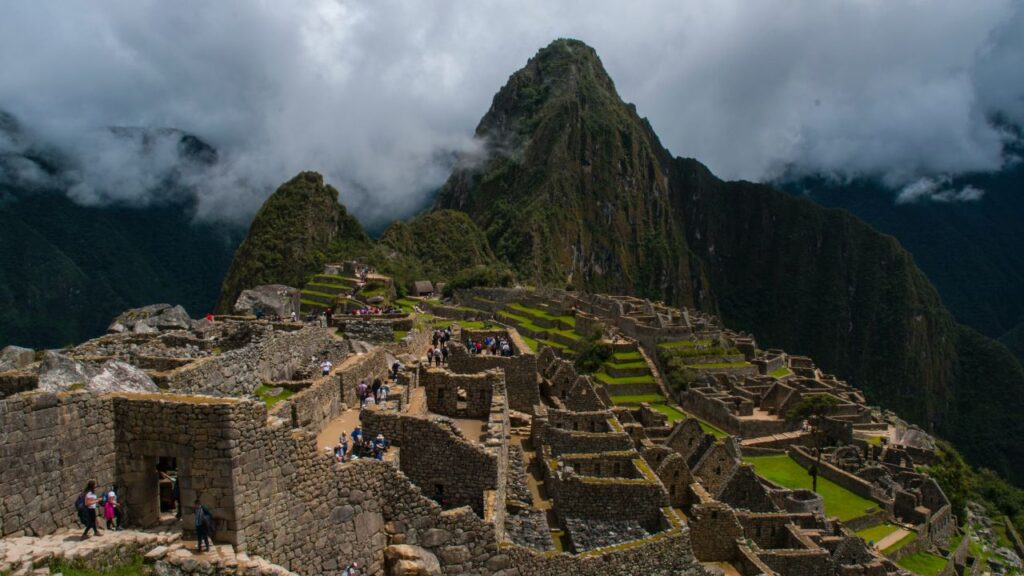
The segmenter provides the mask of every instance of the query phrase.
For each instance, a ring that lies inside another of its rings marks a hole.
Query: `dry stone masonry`
[[[158,574],[340,574],[353,562],[372,575],[702,575],[715,573],[814,576],[886,575],[900,572],[895,560],[870,547],[852,531],[886,520],[916,533],[915,551],[946,546],[956,529],[949,502],[936,482],[914,467],[934,457],[929,438],[896,418],[867,407],[859,390],[817,369],[810,359],[758,349],[752,336],[728,331],[712,316],[635,298],[541,290],[483,288],[456,292],[454,303],[423,299],[416,307],[434,314],[426,323],[415,313],[376,318],[340,318],[335,326],[287,321],[299,295],[293,288],[270,286],[244,292],[239,313],[262,309],[265,317],[231,316],[195,321],[168,304],[130,310],[113,321],[109,334],[59,353],[7,348],[0,355],[0,549],[50,551],[52,538],[79,528],[73,503],[89,478],[102,486],[117,485],[131,526],[162,533],[134,538],[125,555],[145,554],[149,571]],[[877,505],[873,514],[844,522],[828,515],[828,503],[811,490],[789,490],[760,477],[744,457],[759,454],[785,458],[806,469],[820,460],[819,475]],[[215,550],[208,555],[193,555],[177,539],[194,537],[190,503],[198,499],[210,509],[217,525]],[[362,453],[337,459],[332,448],[358,425],[369,440],[381,435],[390,446],[378,459]],[[835,397],[836,411],[810,426],[785,417],[793,405],[814,394]],[[599,338],[614,354],[597,373],[582,373],[572,359],[578,344]],[[450,319],[455,331],[443,366],[423,362],[437,316]],[[169,492],[161,471],[172,465],[185,512],[179,521],[160,504]],[[510,341],[512,355],[471,354],[465,343],[491,337]],[[387,383],[387,395],[363,407],[360,384]],[[689,387],[668,386],[666,374],[685,365]],[[347,267],[338,264],[321,277],[345,278]],[[463,328],[460,324],[482,320],[489,329]],[[396,341],[393,330],[409,331]]]

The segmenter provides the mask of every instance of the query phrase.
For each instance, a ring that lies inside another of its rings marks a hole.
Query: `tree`
[[[829,394],[818,394],[816,395],[802,397],[799,402],[790,409],[787,414],[787,419],[792,421],[807,420],[811,427],[811,434],[815,441],[817,452],[816,461],[809,471],[812,478],[812,491],[817,491],[817,477],[821,462],[821,458],[824,442],[824,435],[821,425],[824,417],[835,412],[836,408],[840,403],[839,399]]]

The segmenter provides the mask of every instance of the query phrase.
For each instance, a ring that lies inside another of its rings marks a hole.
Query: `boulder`
[[[402,544],[389,546],[384,550],[386,570],[385,575],[390,576],[441,576],[440,564],[435,555],[423,548],[416,546]]]
[[[154,333],[160,330],[175,330],[190,329],[192,321],[185,309],[179,305],[175,306],[164,304],[154,304],[128,310],[117,316],[108,327],[108,333],[122,333],[127,331],[139,334],[145,334]]]
[[[26,367],[34,361],[34,350],[11,345],[3,348],[0,352],[0,372],[20,369]]]
[[[58,352],[50,350],[45,352],[39,371],[39,390],[53,392],[81,389],[99,393],[118,391],[145,392],[158,392],[159,388],[145,372],[135,366],[116,360],[109,360],[101,364],[79,361]]]
[[[290,318],[292,313],[299,314],[299,290],[285,285],[264,285],[242,291],[234,305],[235,312],[242,314],[251,314],[257,307],[262,309],[264,314],[284,318]]]

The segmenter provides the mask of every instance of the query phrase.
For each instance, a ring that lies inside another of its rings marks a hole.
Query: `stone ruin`
[[[368,574],[629,575],[719,573],[723,563],[739,574],[823,575],[892,574],[899,568],[864,545],[842,522],[826,516],[821,498],[809,491],[784,489],[757,476],[742,453],[788,449],[796,460],[809,457],[805,431],[777,424],[786,408],[805,394],[834,394],[843,401],[831,434],[855,448],[830,448],[825,459],[834,477],[858,479],[892,519],[923,526],[930,543],[949,536],[949,504],[933,480],[907,469],[911,457],[894,444],[864,452],[863,434],[889,430],[872,417],[855,389],[780,351],[759,351],[753,339],[725,331],[714,317],[632,298],[537,291],[527,295],[505,288],[459,294],[460,314],[476,303],[480,314],[496,314],[498,304],[519,300],[575,315],[578,334],[600,331],[656,357],[658,343],[683,337],[729,339],[755,365],[753,374],[715,373],[679,399],[681,406],[736,435],[717,439],[692,416],[674,423],[651,404],[614,405],[607,389],[560,352],[542,345],[536,353],[512,326],[482,331],[456,328],[446,365],[430,367],[419,356],[430,344],[430,329],[413,323],[405,340],[366,347],[320,325],[233,317],[177,322],[170,306],[120,316],[111,333],[59,353],[87,374],[110,365],[127,366],[150,385],[127,389],[48,384],[47,357],[5,348],[0,383],[0,425],[5,453],[0,475],[0,536],[40,538],[77,524],[72,503],[87,478],[119,486],[132,526],[165,526],[187,538],[193,533],[190,513],[177,522],[160,503],[167,490],[157,469],[174,470],[185,503],[199,497],[214,513],[220,545],[300,574],[337,574],[354,561]],[[330,449],[357,424],[368,438],[382,434],[392,445],[382,460],[361,458],[338,462]],[[491,334],[512,342],[512,357],[469,354],[462,342]],[[389,394],[379,404],[361,409],[357,386],[378,379],[389,382]],[[209,573],[199,556],[194,564],[175,561],[174,573]],[[289,392],[268,407],[261,395],[266,388]],[[405,367],[394,381],[388,372],[397,357]],[[783,379],[766,375],[784,366],[791,372]],[[317,368],[325,357],[334,364],[328,375]],[[132,377],[115,373],[106,380],[131,381]]]

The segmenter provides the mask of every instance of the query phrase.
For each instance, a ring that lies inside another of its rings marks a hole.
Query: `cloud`
[[[247,219],[276,186],[302,169],[320,170],[340,189],[343,202],[365,221],[384,221],[416,212],[448,174],[454,153],[473,151],[472,130],[505,80],[541,47],[557,37],[577,37],[596,47],[625,100],[635,102],[673,153],[701,159],[723,178],[770,179],[784,167],[794,172],[881,176],[901,190],[924,178],[1001,168],[1009,135],[989,121],[994,116],[1024,124],[1024,12],[1021,1],[797,0],[627,3],[606,1],[436,2],[310,0],[306,2],[108,0],[101,2],[69,1],[8,3],[0,9],[0,107],[17,115],[34,134],[76,160],[80,168],[69,192],[80,202],[159,202],[161,174],[181,173],[185,185],[172,192],[196,195],[200,217]],[[174,127],[203,138],[221,152],[216,165],[183,166],[170,148],[144,150],[97,129],[110,126]]]
[[[926,177],[918,179],[902,188],[896,198],[896,204],[909,204],[928,201],[942,203],[971,202],[979,201],[984,195],[984,190],[971,185],[966,185],[958,190],[951,186],[951,179],[947,178],[935,179]]]

